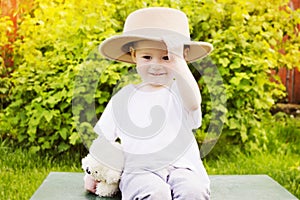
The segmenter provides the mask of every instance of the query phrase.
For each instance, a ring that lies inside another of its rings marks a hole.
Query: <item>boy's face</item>
[[[132,59],[136,62],[137,72],[141,77],[144,83],[148,83],[154,86],[160,86],[164,85],[167,86],[171,84],[173,77],[171,67],[172,67],[172,63],[169,58],[166,46],[163,42],[149,41],[138,41],[134,46],[135,52],[132,53]]]

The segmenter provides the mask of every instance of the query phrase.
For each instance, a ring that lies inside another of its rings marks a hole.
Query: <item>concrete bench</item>
[[[211,200],[297,200],[297,198],[290,193],[284,188],[267,175],[210,175],[211,183]],[[31,198],[31,200],[120,200],[120,197],[110,198],[101,198],[85,191],[83,187],[83,173],[59,172],[51,172]]]

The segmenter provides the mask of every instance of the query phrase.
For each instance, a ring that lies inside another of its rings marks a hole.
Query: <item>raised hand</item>
[[[165,37],[162,38],[167,47],[169,59],[170,59],[170,67],[174,74],[174,78],[176,79],[179,91],[180,91],[182,101],[185,107],[188,111],[192,111],[197,109],[200,107],[201,99],[200,91],[197,83],[188,67],[188,66],[184,58],[188,52],[188,48],[184,49],[184,46],[182,38],[183,37],[170,35],[172,36]]]

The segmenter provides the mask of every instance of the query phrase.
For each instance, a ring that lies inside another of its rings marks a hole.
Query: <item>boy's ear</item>
[[[185,47],[183,53],[184,59],[186,60],[188,54],[190,49],[188,48],[190,47]]]
[[[136,52],[133,47],[130,47],[130,51],[131,57],[133,62],[136,63]]]

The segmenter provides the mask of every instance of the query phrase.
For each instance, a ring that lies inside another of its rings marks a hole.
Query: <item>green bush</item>
[[[209,41],[214,45],[215,49],[211,55],[211,59],[218,68],[223,80],[224,86],[226,90],[227,104],[228,111],[226,115],[224,128],[222,132],[226,137],[232,141],[243,145],[246,151],[266,149],[266,143],[268,142],[266,129],[263,125],[270,120],[270,109],[278,99],[282,98],[285,94],[283,85],[270,81],[271,77],[278,81],[277,77],[272,76],[272,70],[276,71],[281,67],[290,67],[297,66],[299,59],[299,38],[295,31],[296,24],[299,23],[299,12],[291,12],[288,8],[282,9],[283,5],[287,5],[288,1],[277,1],[271,3],[267,1],[246,1],[222,0],[220,1],[206,1],[200,6],[195,6],[194,2],[187,3],[183,9],[189,16],[191,20],[192,30],[192,37],[201,40]],[[217,108],[218,103],[222,104],[222,97],[217,101],[215,106],[210,107],[210,102],[211,96],[222,93],[213,89],[209,90],[209,84],[214,82],[207,82],[204,75],[200,80],[201,85],[206,85],[202,90],[203,99],[204,121],[202,130],[206,131],[205,127],[211,119],[211,112],[215,109],[219,109],[222,114],[222,108]],[[211,74],[209,66],[205,68],[205,62],[204,64],[203,75]],[[283,42],[283,37],[289,36],[289,40]],[[278,52],[285,52],[285,56]],[[214,79],[213,73],[210,79]]]
[[[13,138],[35,151],[51,149],[60,152],[82,143],[79,132],[89,130],[101,114],[120,78],[129,74],[132,66],[126,64],[109,62],[102,59],[94,52],[98,45],[105,39],[122,31],[124,21],[129,13],[139,8],[151,6],[166,6],[181,9],[189,16],[192,39],[211,42],[215,49],[210,58],[191,66],[200,66],[195,73],[201,87],[203,99],[203,126],[197,132],[197,139],[201,144],[205,134],[208,130],[217,137],[224,122],[223,134],[228,138],[240,144],[245,144],[248,150],[258,149],[266,146],[266,131],[262,125],[269,117],[269,110],[276,100],[284,94],[283,86],[270,81],[271,71],[283,66],[289,67],[296,66],[299,56],[299,38],[295,34],[295,25],[300,22],[299,12],[292,12],[288,9],[280,9],[282,5],[286,5],[288,1],[278,1],[271,3],[266,0],[254,0],[250,1],[226,0],[215,1],[211,0],[185,0],[181,1],[169,0],[153,0],[135,1],[113,0],[108,2],[101,0],[93,2],[69,0],[65,1],[36,1],[34,4],[33,10],[23,15],[19,25],[18,37],[14,45],[14,54],[15,70],[10,77],[1,80],[9,89],[9,103],[1,109],[0,122],[0,136]],[[211,69],[211,65],[217,66],[222,79],[215,79],[215,74]],[[289,40],[282,42],[284,35],[289,35]],[[222,85],[218,89],[214,90],[214,85]],[[279,54],[278,50],[285,51],[285,55]]]

